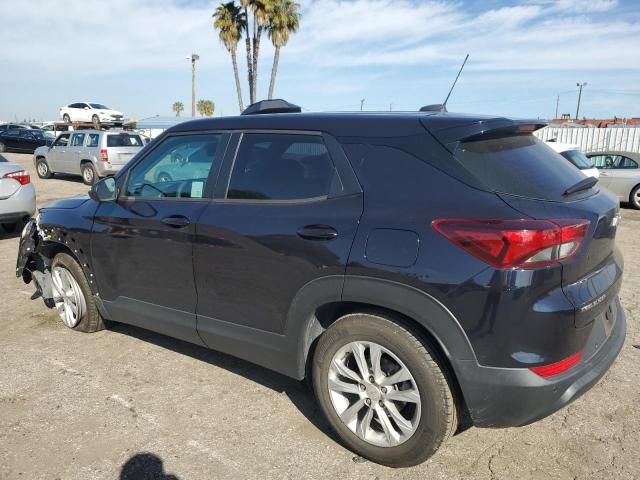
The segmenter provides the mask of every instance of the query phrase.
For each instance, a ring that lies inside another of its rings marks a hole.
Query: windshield
[[[119,134],[115,135],[107,135],[107,147],[116,147],[143,146],[143,143],[139,135]]]
[[[578,150],[568,150],[560,153],[561,155],[568,160],[574,165],[581,170],[593,168],[593,164],[583,153]]]
[[[96,109],[107,110],[110,108],[102,104],[92,103],[88,104],[93,108]]]
[[[491,191],[532,198],[553,200],[563,198],[563,193],[585,177],[546,145],[531,135],[518,135],[485,139],[460,143],[455,156],[462,165]]]

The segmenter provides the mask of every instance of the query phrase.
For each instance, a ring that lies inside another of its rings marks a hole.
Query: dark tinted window
[[[143,143],[139,135],[119,134],[111,134],[107,136],[107,147],[118,147],[143,146]]]
[[[75,103],[70,105],[69,104],[68,108],[83,108],[87,105],[86,104],[80,103]]]
[[[461,143],[456,151],[456,157],[466,169],[491,191],[541,199],[562,199],[564,191],[584,179],[583,175],[562,157],[532,135],[516,135]]]
[[[561,155],[568,160],[575,166],[580,169],[589,169],[593,167],[592,163],[583,153],[578,150],[569,150],[567,151],[561,152]]]
[[[19,137],[22,129],[9,129],[4,134],[5,136],[12,137]]]
[[[22,129],[18,130],[20,132],[20,136],[24,138],[27,138],[31,139],[35,138],[35,137],[34,133],[30,130],[26,129]]]
[[[633,160],[627,157],[625,157],[621,156],[621,160],[616,168],[622,168],[629,169],[638,168],[638,164]]]
[[[227,197],[233,199],[276,200],[299,200],[327,196],[334,173],[333,165],[320,136],[285,134],[245,134],[236,157],[230,181]]]
[[[110,108],[102,104],[92,103],[89,105],[95,109],[107,110]]]

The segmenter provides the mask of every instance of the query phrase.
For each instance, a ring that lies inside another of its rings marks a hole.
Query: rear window
[[[535,137],[531,135],[516,135],[506,137],[482,139],[468,142],[461,142],[455,154],[459,162],[476,178],[492,191],[532,198],[552,200],[560,200],[567,189],[584,179],[584,175],[563,158]]]
[[[593,168],[593,164],[583,153],[578,150],[568,150],[560,153],[561,155],[568,160],[575,166],[580,169],[588,169]]]
[[[117,134],[107,135],[107,147],[126,147],[137,146],[142,147],[143,143],[139,135]]]

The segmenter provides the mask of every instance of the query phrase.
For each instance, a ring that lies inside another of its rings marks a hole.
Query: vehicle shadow
[[[83,183],[82,178],[81,176],[77,175],[68,174],[62,173],[55,173],[53,177],[54,179],[68,181],[76,183]]]
[[[153,453],[144,452],[135,454],[122,466],[119,477],[120,480],[179,480],[179,477],[165,472],[162,459]]]
[[[6,229],[4,226],[0,225],[0,240],[10,239],[19,237],[21,233],[22,227],[23,224],[18,224],[20,225],[16,225],[13,229]]]
[[[130,325],[122,324],[115,324],[110,330],[142,340],[172,351],[176,352],[227,370],[280,393],[284,393],[298,410],[319,430],[337,443],[341,444],[338,438],[330,427],[316,403],[313,392],[306,382],[296,380],[241,359],[223,353]]]

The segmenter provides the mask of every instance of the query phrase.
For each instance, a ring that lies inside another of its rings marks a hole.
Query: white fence
[[[546,127],[534,133],[537,136],[544,141],[554,139],[558,142],[578,145],[583,152],[593,152],[610,150],[613,151],[624,151],[640,153],[640,128],[578,128],[564,127],[560,128]]]

